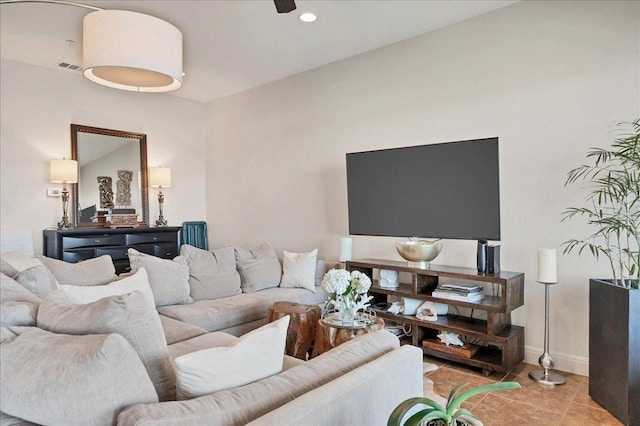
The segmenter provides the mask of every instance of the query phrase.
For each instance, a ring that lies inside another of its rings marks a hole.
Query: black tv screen
[[[346,154],[349,231],[353,235],[489,240],[500,241],[500,206],[498,138],[489,138]]]

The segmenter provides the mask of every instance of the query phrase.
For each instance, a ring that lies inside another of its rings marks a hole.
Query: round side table
[[[316,327],[315,340],[313,347],[312,357],[315,357],[345,342],[354,338],[359,335],[370,333],[379,330],[384,329],[385,324],[383,318],[377,318],[374,323],[366,326],[357,328],[326,323],[323,320],[319,320]]]

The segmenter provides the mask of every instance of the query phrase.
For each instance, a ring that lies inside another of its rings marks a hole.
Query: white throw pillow
[[[283,250],[283,276],[279,287],[292,288],[303,288],[315,292],[315,281],[317,254],[319,250],[316,249],[308,253],[291,253]]]
[[[132,275],[105,285],[95,286],[60,285],[59,288],[65,292],[71,302],[75,304],[85,304],[94,302],[105,297],[114,296],[118,296],[131,293],[134,291],[140,291],[155,310],[155,304],[154,297],[149,282],[147,273],[144,268],[140,268]]]
[[[265,325],[244,335],[227,347],[219,347],[206,349],[193,352],[178,357],[174,359],[176,373],[177,395],[178,400],[190,399],[218,391],[245,385],[272,375],[281,372],[283,367],[287,330],[290,316],[284,316],[278,320]]]

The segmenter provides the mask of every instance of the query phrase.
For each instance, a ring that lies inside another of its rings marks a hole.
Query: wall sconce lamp
[[[156,221],[156,226],[160,227],[167,226],[167,221],[163,215],[163,211],[164,195],[161,189],[171,186],[171,169],[166,167],[151,167],[149,170],[149,186],[159,188],[158,196],[159,210],[159,217]]]
[[[73,160],[62,159],[50,160],[50,181],[53,183],[62,183],[62,189],[61,193],[63,209],[63,213],[62,220],[57,224],[58,228],[65,230],[72,229],[73,227],[69,220],[68,215],[69,193],[67,186],[68,183],[77,183],[78,177],[78,165],[77,161]]]

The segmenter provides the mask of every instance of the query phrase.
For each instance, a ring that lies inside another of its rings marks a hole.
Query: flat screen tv
[[[482,240],[500,240],[500,206],[498,137],[353,153],[346,154],[349,228],[350,235],[359,235]]]

